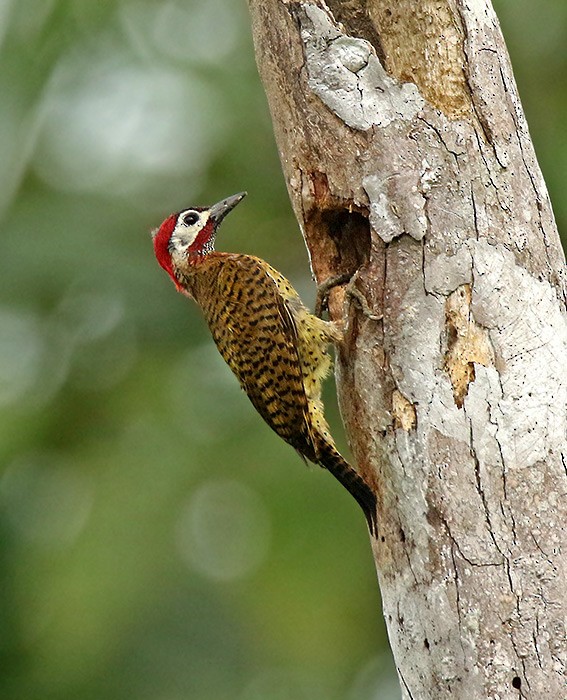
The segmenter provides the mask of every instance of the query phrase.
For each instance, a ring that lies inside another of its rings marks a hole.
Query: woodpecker
[[[192,207],[170,215],[153,234],[154,252],[159,263],[172,279],[177,289],[195,301],[201,308],[218,349],[260,415],[277,434],[296,449],[300,456],[327,469],[352,495],[362,508],[372,535],[376,535],[376,497],[367,483],[348,463],[337,450],[324,417],[320,385],[332,366],[327,349],[328,343],[339,343],[342,335],[338,324],[311,315],[288,280],[262,259],[249,255],[214,251],[215,237],[221,221],[247,194],[242,192],[208,207]]]

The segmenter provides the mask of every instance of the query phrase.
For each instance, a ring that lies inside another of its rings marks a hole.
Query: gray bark
[[[565,558],[567,511],[565,266],[549,200],[534,153],[498,21],[488,0],[249,0],[258,65],[267,95],[288,190],[319,282],[339,273],[352,273],[351,295],[339,286],[330,294],[330,315],[346,322],[345,341],[338,350],[337,372],[342,414],[358,469],[377,489],[380,533],[373,546],[390,641],[404,698],[423,699],[566,698],[567,575]]]

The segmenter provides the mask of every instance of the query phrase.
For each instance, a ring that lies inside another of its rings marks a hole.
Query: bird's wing
[[[278,305],[278,309],[283,325],[293,340],[293,346],[297,356],[298,367],[300,368],[302,400],[301,405],[303,413],[302,426],[302,443],[308,442],[309,451],[304,443],[299,451],[300,456],[304,459],[307,454],[313,462],[315,459],[317,451],[315,436],[313,434],[313,425],[309,412],[308,399],[305,387],[304,370],[301,354],[299,351],[299,343],[300,345],[295,317],[289,300],[277,294]]]
[[[211,277],[214,283],[209,302],[200,301],[219,351],[237,377],[252,403],[265,420],[280,436],[309,457],[311,451],[305,443],[305,429],[308,412],[308,401],[305,391],[297,340],[297,329],[292,311],[279,292],[277,284],[266,265],[256,258],[244,255],[229,255],[220,260],[215,273]]]

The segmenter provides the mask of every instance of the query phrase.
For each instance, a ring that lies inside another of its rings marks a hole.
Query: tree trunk
[[[342,413],[358,469],[377,490],[380,534],[373,546],[388,631],[404,699],[565,698],[567,579],[566,343],[564,261],[548,196],[534,153],[500,29],[488,0],[249,0],[257,59],[270,105],[277,142],[292,203],[307,244],[318,282],[342,273],[352,274],[350,285],[334,287],[329,302],[331,317],[346,320],[345,341],[338,350],[337,372]]]

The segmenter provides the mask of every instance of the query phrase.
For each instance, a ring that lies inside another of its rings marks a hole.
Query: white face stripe
[[[193,209],[189,209],[181,212],[178,216],[175,227],[170,238],[169,246],[171,253],[175,252],[182,253],[186,252],[188,247],[192,245],[200,231],[204,228],[209,218],[209,212],[205,211],[199,212]],[[195,219],[193,224],[190,219]]]

